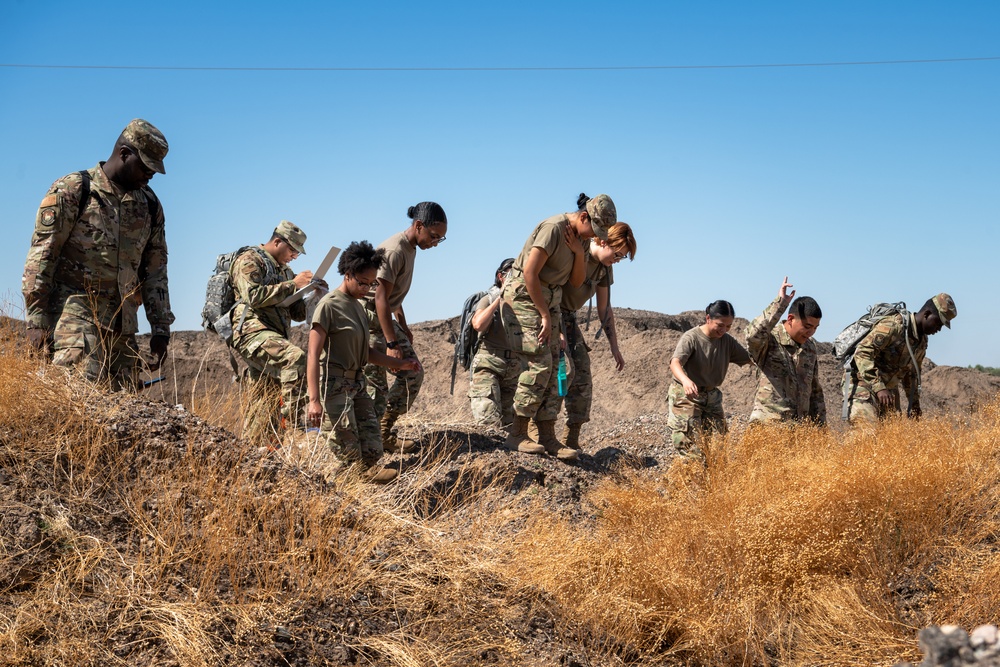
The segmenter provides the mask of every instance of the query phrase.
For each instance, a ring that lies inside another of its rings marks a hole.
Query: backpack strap
[[[269,284],[276,274],[274,270],[271,266],[271,262],[265,255],[265,251],[258,246],[251,246],[249,249],[256,251],[264,264],[265,274],[263,280],[265,285]],[[241,315],[239,323],[234,332],[238,334],[241,333],[247,314],[250,309],[249,305],[245,305],[244,309]],[[233,308],[245,302],[243,298],[233,304]]]
[[[150,216],[151,222],[155,223],[158,216],[161,213],[162,207],[158,198],[149,186],[145,186],[141,189],[147,199],[147,205]]]
[[[81,189],[79,197],[78,213],[76,219],[79,220],[82,218],[89,200],[91,192],[91,178],[89,172],[85,170],[78,171],[78,173],[81,178]]]

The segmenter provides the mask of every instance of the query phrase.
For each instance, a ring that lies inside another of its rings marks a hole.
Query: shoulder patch
[[[44,208],[54,206],[57,204],[58,199],[55,194],[50,194],[43,198],[39,208]]]

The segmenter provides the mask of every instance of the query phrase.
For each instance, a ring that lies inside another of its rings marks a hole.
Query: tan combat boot
[[[531,440],[536,443],[540,442],[538,428],[536,420],[530,420],[527,432],[527,437]]]
[[[579,456],[579,451],[569,448],[560,443],[555,435],[555,420],[537,421],[539,436],[539,443],[548,454],[556,456],[560,460],[566,462],[573,462],[577,460]]]
[[[380,423],[381,429],[381,435],[384,451],[391,452],[411,453],[419,448],[419,443],[411,439],[399,439],[392,430],[398,416],[387,413],[383,415]]]
[[[579,438],[582,424],[578,423],[571,424],[567,424],[567,431],[565,445],[568,448],[575,450],[581,450],[581,447],[579,443]]]
[[[545,453],[545,448],[535,443],[528,439],[527,434],[529,418],[515,415],[513,424],[506,440],[506,447],[510,450],[525,453],[541,455]]]
[[[387,484],[395,480],[398,476],[398,471],[393,468],[384,467],[380,469],[372,468],[367,471],[364,476],[365,481],[374,484]]]

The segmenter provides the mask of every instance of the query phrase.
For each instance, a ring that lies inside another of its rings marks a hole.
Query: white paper
[[[316,283],[324,278],[327,271],[331,268],[333,263],[340,252],[339,248],[332,246],[321,263],[318,269],[314,272],[313,279],[309,284],[299,289],[280,303],[280,307],[287,307],[294,303],[299,299],[304,297],[309,292],[316,288]]]

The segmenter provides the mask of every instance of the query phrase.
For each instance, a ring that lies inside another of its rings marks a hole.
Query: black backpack
[[[464,369],[468,371],[479,345],[479,335],[472,326],[472,320],[476,306],[481,299],[490,292],[480,291],[470,295],[465,301],[461,312],[457,338],[455,344],[451,378],[451,393],[453,394],[458,364]]]

